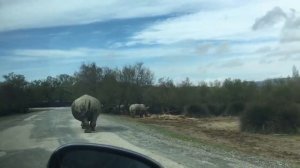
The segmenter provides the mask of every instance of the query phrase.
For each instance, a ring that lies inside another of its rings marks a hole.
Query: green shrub
[[[224,104],[219,104],[215,103],[217,104],[208,104],[207,107],[209,111],[209,113],[215,116],[219,116],[220,115],[226,110],[226,105]]]
[[[23,88],[20,88],[15,86],[11,84],[6,83],[0,85],[0,115],[8,115],[16,113],[24,113],[28,112],[28,108],[29,104],[28,103],[27,96]]]
[[[149,110],[148,108],[149,113],[154,114],[160,114],[161,112],[162,106],[158,104],[152,104],[151,106],[150,104]]]
[[[274,119],[274,120],[276,124],[274,128],[276,130],[274,130],[275,132],[294,133],[298,132],[298,128],[300,127],[300,112],[298,107],[294,104],[288,104],[284,106],[283,106],[280,108],[278,108],[277,114]]]
[[[300,113],[299,109],[295,104],[289,103],[257,103],[249,106],[241,116],[240,118],[241,124],[241,130],[248,132],[271,133],[297,133],[300,125]]]
[[[233,102],[229,104],[227,109],[224,114],[225,115],[236,116],[241,114],[245,109],[245,103],[238,101],[237,102]]]
[[[208,110],[206,106],[202,104],[193,104],[195,105],[190,105],[187,110],[187,114],[188,116],[201,117],[208,116],[210,115]]]

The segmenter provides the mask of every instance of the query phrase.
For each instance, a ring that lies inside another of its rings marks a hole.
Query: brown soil
[[[221,145],[232,148],[247,153],[281,159],[291,161],[297,164],[300,164],[300,135],[294,135],[272,134],[267,135],[259,134],[245,133],[239,131],[239,121],[237,117],[222,117],[202,118],[198,119],[194,118],[187,118],[183,116],[165,115],[158,115],[138,120],[144,123],[159,126],[179,134],[183,136],[190,137],[211,143]]]

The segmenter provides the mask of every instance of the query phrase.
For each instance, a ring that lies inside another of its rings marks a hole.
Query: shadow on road
[[[123,127],[119,126],[96,126],[96,131],[94,132],[119,132],[126,131],[127,129]]]

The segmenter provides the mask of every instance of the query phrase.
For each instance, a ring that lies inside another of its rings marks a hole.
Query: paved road
[[[271,161],[260,158],[238,154],[232,151],[226,151],[209,146],[191,142],[187,142],[168,137],[160,133],[149,127],[134,122],[130,122],[124,118],[115,116],[101,115],[98,121],[97,132],[88,134],[83,132],[80,127],[80,122],[73,119],[69,108],[52,108],[44,111],[21,115],[0,118],[0,168],[17,168],[22,167],[27,168],[38,168],[45,167],[49,157],[54,150],[62,144],[71,143],[97,143],[108,144],[130,149],[142,153],[151,157],[159,162],[166,167],[213,167],[287,167],[279,161]]]

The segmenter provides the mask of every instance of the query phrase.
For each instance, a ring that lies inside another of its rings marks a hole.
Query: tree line
[[[121,68],[98,67],[94,62],[90,64],[82,64],[79,70],[72,75],[62,74],[55,77],[48,76],[46,79],[36,80],[28,82],[23,75],[12,73],[3,76],[5,81],[0,82],[0,115],[6,115],[14,113],[26,113],[30,107],[65,106],[69,106],[74,99],[84,94],[88,94],[99,99],[104,106],[104,112],[118,114],[128,114],[127,110],[121,110],[117,108],[124,104],[127,109],[129,105],[135,103],[143,103],[150,107],[149,112],[154,113],[182,114],[188,116],[198,117],[219,116],[240,116],[242,130],[254,132],[297,132],[300,125],[300,115],[298,107],[300,100],[300,83],[299,72],[295,66],[292,70],[292,77],[266,80],[261,82],[248,81],[244,81],[237,79],[227,79],[222,82],[217,80],[213,82],[200,82],[197,84],[190,83],[189,77],[177,84],[170,78],[166,77],[160,78],[155,82],[154,73],[142,63],[138,63],[131,65],[127,65]]]

